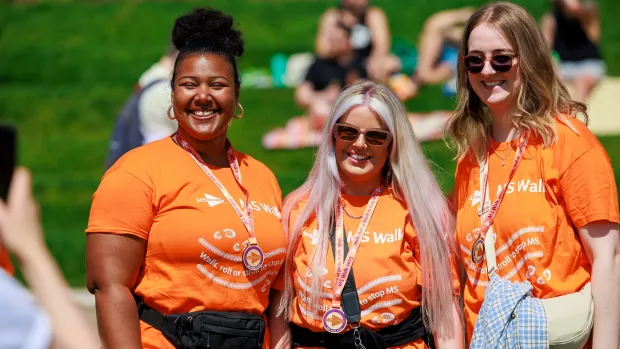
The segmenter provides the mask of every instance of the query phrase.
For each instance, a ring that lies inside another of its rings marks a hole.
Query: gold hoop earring
[[[234,117],[238,119],[241,119],[242,118],[244,114],[244,110],[241,104],[239,103],[237,103],[237,105],[241,110],[241,114],[239,115],[235,115],[233,114]]]
[[[171,115],[171,112],[173,107],[171,104],[167,110],[167,117],[171,120],[175,120],[176,118],[176,117]]]

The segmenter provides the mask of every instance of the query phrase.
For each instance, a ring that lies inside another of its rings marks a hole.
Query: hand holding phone
[[[24,168],[17,168],[14,173],[7,202],[0,202],[0,241],[9,252],[15,255],[18,259],[22,260],[37,254],[46,249],[42,231],[42,227],[37,203],[32,192],[32,183],[30,174],[28,170]]]

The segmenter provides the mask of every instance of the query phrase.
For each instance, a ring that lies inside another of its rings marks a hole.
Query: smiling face
[[[480,99],[488,106],[491,111],[510,110],[516,108],[519,93],[522,85],[517,57],[513,58],[513,66],[509,71],[502,73],[493,69],[490,62],[493,56],[501,54],[514,56],[515,52],[513,48],[499,31],[484,22],[473,29],[468,40],[468,55],[476,55],[481,57],[485,60],[484,67],[480,73],[474,73],[468,72],[468,79],[473,89]]]
[[[347,185],[369,183],[377,183],[381,180],[383,168],[388,158],[389,142],[382,145],[369,145],[366,139],[366,135],[359,134],[355,141],[351,142],[344,141],[336,135],[334,147],[335,149],[335,156],[341,179],[346,187]],[[340,118],[339,123],[356,127],[362,132],[372,129],[378,129],[389,131],[378,115],[366,106],[358,106]]]
[[[172,102],[175,116],[181,129],[189,136],[200,141],[206,141],[225,136],[236,107],[238,91],[236,86],[233,67],[225,57],[215,54],[202,54],[198,53],[184,57],[177,67],[172,95]]]

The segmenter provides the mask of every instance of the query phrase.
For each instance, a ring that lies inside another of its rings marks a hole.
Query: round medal
[[[484,240],[480,236],[474,243],[472,247],[471,254],[472,261],[475,263],[480,263],[484,258],[485,251]]]
[[[325,313],[323,317],[323,323],[324,327],[328,332],[333,333],[338,333],[342,331],[346,327],[347,323],[346,315],[341,309],[337,308],[332,308]]]
[[[248,245],[244,250],[242,257],[243,263],[246,268],[250,270],[257,270],[261,268],[263,264],[264,260],[264,254],[261,248],[257,245]]]

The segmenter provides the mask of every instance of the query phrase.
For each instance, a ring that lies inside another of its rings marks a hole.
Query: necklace
[[[360,219],[364,216],[362,215],[358,216],[354,216],[349,213],[346,209],[344,205],[341,205],[342,208],[345,214],[349,217],[353,219]]]
[[[510,148],[506,154],[505,157],[502,158],[497,152],[494,146],[491,144],[492,149],[496,156],[502,160],[502,167],[505,166],[506,162],[506,160],[511,152],[512,151],[512,147],[510,147]]]

